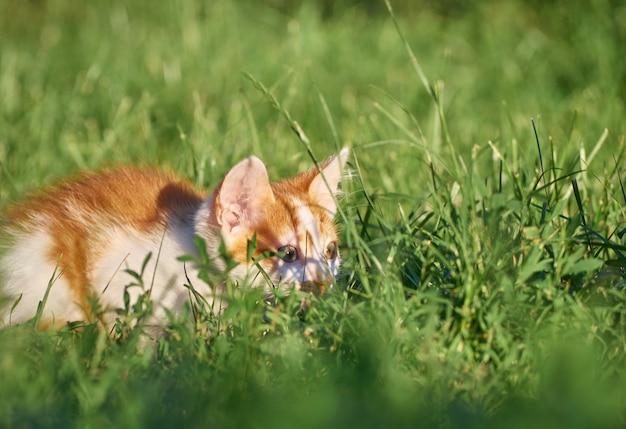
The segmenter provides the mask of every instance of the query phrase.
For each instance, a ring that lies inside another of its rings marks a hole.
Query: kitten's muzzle
[[[323,296],[327,292],[330,287],[330,285],[318,282],[310,281],[306,281],[300,284],[300,290],[304,292],[310,293],[316,296]]]

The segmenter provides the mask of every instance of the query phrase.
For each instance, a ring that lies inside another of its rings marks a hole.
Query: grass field
[[[119,163],[148,164],[170,168],[209,190],[235,162],[253,153],[264,160],[273,179],[291,176],[314,165],[308,150],[320,161],[344,146],[352,147],[353,180],[344,184],[341,216],[343,269],[336,292],[315,302],[307,314],[297,315],[298,297],[281,297],[278,308],[263,307],[255,290],[235,289],[224,319],[195,323],[181,316],[155,347],[143,347],[141,328],[129,328],[143,309],[131,308],[120,317],[121,338],[115,341],[96,326],[39,333],[29,324],[0,328],[0,428],[192,427],[275,428],[357,427],[578,428],[626,426],[626,193],[623,186],[626,169],[626,7],[617,1],[392,1],[394,16],[382,1],[141,1],[75,2],[68,0],[0,2],[0,205],[2,209],[37,188],[78,171]]]

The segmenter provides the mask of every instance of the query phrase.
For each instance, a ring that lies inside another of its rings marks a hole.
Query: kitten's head
[[[232,168],[212,196],[211,224],[218,227],[228,252],[240,265],[240,271],[234,271],[234,277],[244,277],[251,274],[258,278],[246,280],[259,284],[264,278],[254,263],[248,260],[248,242],[256,240],[256,247],[252,255],[274,285],[287,288],[295,284],[299,289],[321,294],[332,285],[339,268],[338,238],[333,219],[337,209],[336,196],[349,151],[345,147],[339,154],[321,164],[320,169],[314,168],[290,179],[270,183],[264,164],[256,157],[247,158]]]

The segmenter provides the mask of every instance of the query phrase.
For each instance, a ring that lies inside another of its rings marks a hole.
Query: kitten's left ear
[[[333,157],[321,164],[321,170],[312,181],[309,187],[309,193],[314,201],[321,207],[328,211],[331,216],[335,215],[337,208],[335,197],[338,193],[338,185],[344,174],[344,168],[349,155],[349,148],[343,148],[337,156]]]

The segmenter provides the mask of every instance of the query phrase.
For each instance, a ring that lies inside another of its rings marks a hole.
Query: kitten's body
[[[347,155],[345,148],[339,156],[322,164],[322,174],[315,168],[290,179],[270,184],[264,165],[256,157],[249,158],[234,166],[211,196],[207,198],[189,184],[170,175],[151,170],[124,168],[85,175],[44,192],[10,209],[7,219],[8,248],[0,260],[1,279],[4,293],[14,301],[22,297],[11,313],[11,303],[0,313],[5,323],[20,323],[33,317],[55,271],[58,276],[54,281],[43,313],[42,326],[61,326],[70,321],[89,320],[92,316],[90,297],[97,297],[100,306],[110,309],[123,307],[123,289],[134,280],[125,270],[139,272],[147,255],[152,254],[143,272],[143,281],[150,289],[157,319],[163,319],[163,307],[177,312],[188,298],[187,279],[210,302],[219,297],[200,279],[193,264],[180,262],[177,257],[196,254],[195,235],[205,240],[209,254],[219,267],[218,248],[222,240],[230,256],[240,264],[229,275],[233,280],[248,284],[262,284],[258,268],[248,260],[248,241],[256,236],[255,257],[266,251],[287,252],[288,256],[261,258],[259,263],[275,285],[289,286],[295,283],[303,287],[330,285],[338,268],[339,260],[336,250],[337,235],[332,221],[336,208],[334,197]],[[129,288],[128,292],[135,296],[143,292],[138,288]]]

